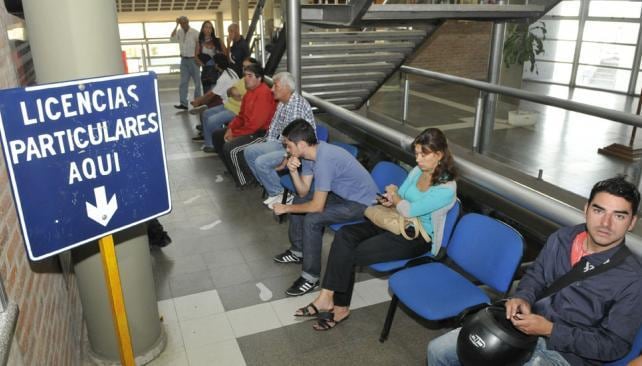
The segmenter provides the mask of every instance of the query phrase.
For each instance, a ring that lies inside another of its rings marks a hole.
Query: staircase
[[[388,77],[447,19],[462,19],[487,21],[532,22],[540,17],[561,0],[531,0],[529,4],[514,5],[452,4],[396,4],[374,5],[371,0],[351,0],[349,4],[333,5],[302,5],[302,22],[307,26],[301,35],[301,78],[302,90],[340,106],[352,110],[360,108]],[[285,71],[287,67],[287,58],[283,54],[275,72]]]
[[[376,90],[402,63],[414,50],[437,26],[426,29],[398,29],[390,28],[366,30],[342,28],[338,29],[329,29],[317,28],[301,33],[301,58],[302,90],[347,109],[358,109]],[[287,57],[283,55],[276,72],[287,70]]]

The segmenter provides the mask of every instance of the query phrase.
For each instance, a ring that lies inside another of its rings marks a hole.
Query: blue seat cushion
[[[410,261],[415,258],[410,259],[405,259],[386,262],[377,263],[369,265],[370,268],[378,272],[389,272],[397,270],[402,268]],[[434,257],[430,251],[424,255],[416,258],[420,258],[424,256],[430,257]]]
[[[356,224],[364,222],[364,220],[356,220],[358,221],[354,221],[342,223],[338,223],[329,225],[330,229],[335,232],[336,232],[343,227],[343,226]]]
[[[489,297],[480,289],[461,275],[441,263],[432,263],[402,270],[392,275],[389,281],[390,288],[403,304],[419,315],[426,319],[435,321],[450,318],[458,315],[461,311],[476,305],[490,302]]]

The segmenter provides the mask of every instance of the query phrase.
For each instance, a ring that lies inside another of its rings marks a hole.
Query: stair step
[[[416,44],[415,42],[405,41],[394,42],[390,41],[374,41],[376,42],[359,43],[353,42],[331,43],[326,43],[302,44],[301,49],[301,55],[317,53],[328,54],[335,53],[356,53],[389,52],[394,52],[409,53],[414,48]]]
[[[366,89],[351,89],[347,90],[338,90],[319,92],[309,93],[322,99],[340,98],[349,97],[358,97],[363,98],[367,97],[370,93],[370,91]],[[303,90],[307,92],[304,88]]]
[[[304,75],[302,78],[302,84],[311,84],[323,82],[340,82],[350,80],[350,81],[373,80],[382,80],[385,78],[385,74],[382,72],[362,72],[358,73],[354,73],[350,74],[346,73],[326,74],[316,75]]]
[[[301,73],[305,78],[305,75],[316,75],[340,73],[359,73],[367,70],[369,72],[380,72],[389,73],[394,67],[394,65],[386,62],[371,62],[373,63],[353,64],[331,64],[308,66],[301,66]],[[277,69],[277,72],[286,71],[286,63]]]
[[[386,40],[390,41],[394,40],[403,41],[417,41],[421,40],[426,36],[426,32],[423,30],[392,30],[364,31],[355,30],[353,31],[322,31],[306,32],[301,34],[301,40],[302,44],[308,42],[340,42],[369,41]]]
[[[335,91],[348,89],[352,90],[356,88],[366,89],[370,90],[374,90],[379,84],[381,80],[373,80],[367,81],[349,81],[337,83],[318,83],[316,84],[303,82],[302,87],[306,92],[313,93],[324,91]]]
[[[301,55],[301,63],[302,67],[308,66],[319,65],[348,63],[355,64],[368,63],[374,60],[381,62],[397,63],[404,59],[404,54],[391,52],[376,52],[368,54],[345,54],[315,55]],[[287,57],[283,57],[281,61],[287,63]]]

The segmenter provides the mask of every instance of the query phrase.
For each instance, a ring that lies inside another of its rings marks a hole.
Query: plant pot
[[[513,126],[529,126],[534,125],[537,121],[540,114],[536,112],[526,111],[514,110],[516,111],[508,111],[508,123]]]

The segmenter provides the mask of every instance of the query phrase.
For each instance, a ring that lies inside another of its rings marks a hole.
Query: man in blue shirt
[[[367,170],[347,151],[340,147],[317,141],[314,128],[305,120],[299,119],[289,124],[282,132],[287,152],[290,156],[287,165],[297,196],[292,205],[274,204],[274,212],[278,215],[291,213],[289,232],[291,248],[273,258],[278,263],[302,263],[302,274],[285,293],[291,296],[299,296],[313,290],[318,285],[321,268],[322,235],[325,226],[330,224],[354,221],[362,219],[365,208],[376,200],[377,187]]]
[[[636,222],[640,194],[635,186],[620,177],[598,182],[593,188],[584,210],[587,223],[561,229],[551,235],[535,261],[521,280],[515,294],[506,302],[506,316],[516,328],[526,334],[538,336],[538,342],[532,357],[525,365],[598,365],[621,358],[629,351],[632,341],[642,322],[642,266],[638,258],[631,254],[619,265],[566,286],[549,296],[538,299],[543,292],[557,279],[570,271],[574,265],[582,265],[582,258],[586,259],[585,271],[589,271],[607,262],[623,246],[626,232],[632,230]],[[448,365],[459,365],[456,350],[459,328],[432,341],[428,348],[428,362],[429,366]]]

